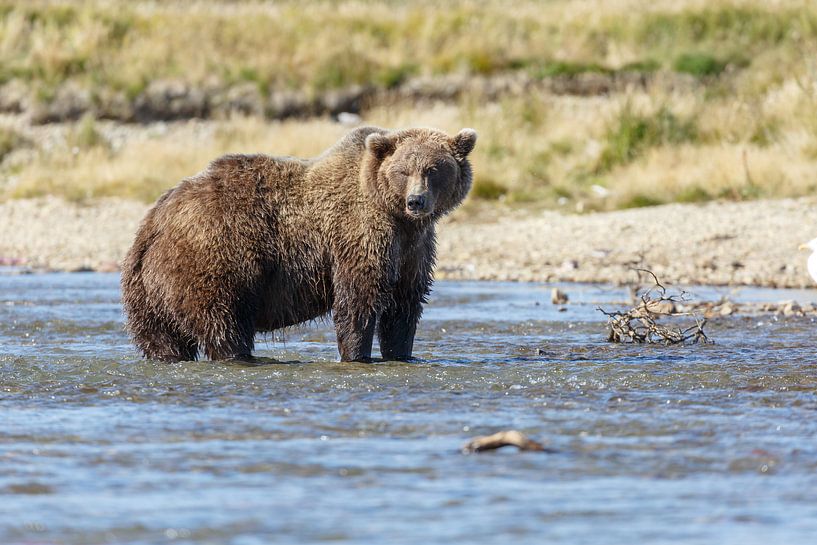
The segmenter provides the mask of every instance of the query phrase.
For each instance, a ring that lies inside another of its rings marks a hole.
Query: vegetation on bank
[[[476,127],[481,136],[472,157],[476,174],[471,199],[472,203],[501,201],[515,206],[554,207],[574,211],[600,210],[678,202],[699,202],[717,199],[737,200],[815,195],[817,187],[817,103],[794,84],[784,88],[759,114],[728,99],[705,99],[702,93],[679,96],[646,91],[608,98],[552,97],[548,96],[508,98],[492,104],[473,101],[399,108],[377,107],[365,113],[363,122],[392,127],[415,125],[436,126],[453,133],[465,126]],[[0,196],[14,198],[56,194],[78,201],[104,196],[120,196],[150,201],[183,178],[201,170],[214,158],[226,152],[259,152],[307,157],[320,154],[350,128],[328,118],[269,122],[253,116],[221,121],[195,121],[143,126],[125,126],[88,117],[77,123],[32,128],[23,136],[30,144],[7,156],[3,167],[6,185],[0,186]],[[49,148],[31,145],[46,134]]]
[[[150,201],[181,178],[201,170],[209,160],[226,151],[259,151],[277,154],[315,155],[349,129],[328,118],[264,122],[269,102],[277,93],[296,92],[314,97],[359,84],[394,90],[418,78],[522,75],[532,81],[620,78],[635,73],[638,84],[604,88],[586,93],[547,93],[536,87],[513,90],[488,100],[475,88],[446,101],[374,103],[360,111],[364,122],[386,126],[435,125],[453,132],[464,126],[475,126],[481,135],[474,157],[476,175],[473,200],[590,210],[721,199],[797,196],[815,193],[817,158],[817,4],[806,0],[768,2],[761,0],[659,0],[647,3],[634,0],[548,1],[367,2],[362,0],[253,2],[12,1],[0,0],[0,110],[14,111],[11,89],[35,106],[60,100],[64,89],[81,89],[93,104],[139,104],[151,99],[150,91],[159,81],[229,96],[230,90],[251,88],[262,104],[241,116],[218,121],[125,127],[96,119],[98,111],[74,109],[76,122],[47,126],[0,126],[0,195],[6,199],[56,193],[77,201],[111,194]],[[172,104],[181,118],[198,115],[199,109]]]
[[[705,78],[748,68],[760,57],[769,78],[782,75],[803,52],[802,46],[817,40],[817,5],[807,0],[780,2],[757,0],[705,2],[697,0],[642,2],[623,0],[578,2],[565,0],[508,2],[499,0],[440,2],[368,2],[360,0],[283,0],[272,3],[203,1],[191,2],[132,2],[123,0],[81,2],[0,0],[0,82],[17,78],[31,85],[43,100],[68,81],[94,90],[121,91],[130,98],[138,95],[154,80],[179,79],[197,86],[250,82],[266,93],[275,89],[308,89],[315,92],[357,84],[396,86],[412,76],[452,73],[487,74],[522,70],[541,77],[597,72],[669,70]]]

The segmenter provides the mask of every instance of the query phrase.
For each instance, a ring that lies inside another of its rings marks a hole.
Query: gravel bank
[[[806,253],[797,251],[799,244],[817,237],[816,199],[798,199],[739,203],[679,204],[584,215],[564,215],[557,212],[548,212],[522,218],[507,214],[493,221],[461,222],[455,218],[442,227],[440,234],[440,267],[437,277],[528,281],[629,282],[635,278],[631,268],[637,266],[651,269],[665,282],[686,284],[749,285],[776,287],[806,287],[814,284],[806,270]]]
[[[776,287],[807,287],[813,284],[806,271],[806,254],[797,250],[798,245],[817,236],[817,199],[806,199],[696,205],[678,204],[589,215],[566,215],[556,212],[532,214],[500,209],[470,217],[455,215],[440,227],[438,278],[531,281],[627,282],[633,279],[632,266],[650,267],[664,282],[688,284],[757,285]],[[0,264],[47,270],[115,270],[148,206],[142,203],[109,198],[90,205],[76,205],[53,198],[0,202]]]

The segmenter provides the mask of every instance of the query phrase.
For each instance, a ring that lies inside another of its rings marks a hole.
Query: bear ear
[[[474,148],[477,138],[477,134],[474,129],[464,128],[455,136],[451,140],[451,144],[454,155],[456,159],[461,160],[465,159]]]
[[[396,142],[393,137],[380,133],[372,133],[367,136],[365,140],[365,148],[377,158],[382,160],[394,150]]]

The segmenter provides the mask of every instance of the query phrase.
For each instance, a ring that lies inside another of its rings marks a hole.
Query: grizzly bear
[[[462,202],[472,183],[472,170],[467,157],[476,143],[476,132],[465,128],[453,137],[434,129],[388,130],[372,127],[355,129],[315,159],[253,155],[227,155],[213,161],[205,171],[186,179],[160,197],[144,219],[123,264],[121,282],[128,330],[140,351],[150,359],[167,361],[196,360],[200,349],[210,359],[252,359],[255,332],[269,332],[332,314],[341,361],[369,361],[376,327],[383,359],[410,360],[416,327],[431,287],[435,253],[435,222]]]

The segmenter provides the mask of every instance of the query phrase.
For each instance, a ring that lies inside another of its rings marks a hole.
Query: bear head
[[[389,212],[398,218],[421,222],[435,219],[451,211],[462,202],[469,190],[472,182],[472,172],[468,156],[475,146],[477,135],[473,129],[464,129],[452,137],[438,130],[417,128],[388,132],[373,132],[366,137],[364,163],[361,173],[364,185],[373,196],[386,206]]]

